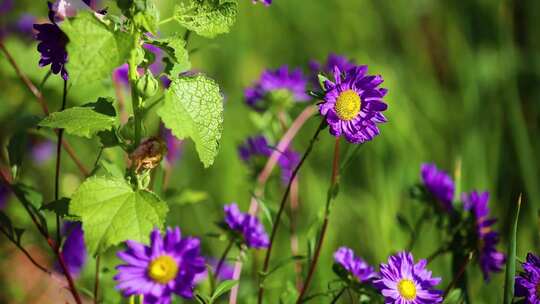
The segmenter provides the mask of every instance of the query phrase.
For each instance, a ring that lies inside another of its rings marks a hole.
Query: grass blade
[[[510,232],[509,242],[507,252],[507,258],[506,273],[504,291],[504,304],[511,304],[514,294],[515,272],[516,264],[516,251],[517,235],[518,221],[521,204],[522,196],[520,193],[515,211],[513,218],[512,225]]]

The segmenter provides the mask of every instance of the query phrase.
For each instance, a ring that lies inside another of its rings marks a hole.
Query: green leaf
[[[90,252],[94,255],[104,252],[109,247],[129,239],[141,242],[146,242],[152,229],[163,225],[168,208],[166,204],[152,192],[145,190],[135,190],[123,179],[112,177],[90,177],[80,186],[74,194],[69,208],[70,214],[81,217],[85,236],[85,241]]]
[[[180,139],[191,138],[194,142],[200,159],[206,168],[212,165],[217,154],[223,126],[223,96],[221,95],[219,87],[215,81],[203,75],[199,74],[194,76],[188,76],[176,79],[172,82],[170,88],[166,91],[164,104],[157,112],[167,128],[171,129],[173,134]]]
[[[69,198],[64,197],[54,201],[48,203],[41,206],[40,210],[47,210],[53,212],[61,217],[65,217],[68,215],[68,211],[70,200]]]
[[[205,201],[209,199],[209,196],[207,192],[189,189],[186,189],[175,195],[169,200],[171,201],[178,205],[187,205],[200,203]]]
[[[70,81],[73,85],[89,83],[109,78],[114,68],[126,62],[130,51],[133,47],[134,42],[129,34],[119,30],[115,31],[106,24],[98,19],[95,15],[89,12],[81,12],[73,19],[62,22],[61,29],[68,37],[67,51],[69,55],[69,59],[67,63],[67,69]]]
[[[522,198],[521,193],[518,199],[517,204],[514,212],[511,230],[510,231],[508,247],[507,254],[507,259],[505,279],[504,294],[504,304],[508,304],[512,303],[514,292],[516,260],[516,252],[517,234],[519,215],[521,204]]]
[[[186,42],[181,36],[177,35],[172,37],[164,39],[149,41],[149,43],[158,47],[164,51],[167,57],[163,58],[165,65],[164,73],[165,73],[174,77],[178,76],[181,73],[187,71],[191,68],[191,64],[189,60],[188,52],[186,49]]]
[[[4,233],[6,237],[16,244],[21,244],[22,233],[23,234],[25,230],[20,228],[14,227],[11,220],[4,212],[0,211],[0,226],[2,233]]]
[[[53,128],[59,128],[64,129],[68,134],[89,138],[100,132],[105,131],[117,126],[118,122],[114,108],[111,101],[101,98],[96,102],[79,107],[73,107],[60,112],[54,112],[40,122],[38,126]]]
[[[211,298],[209,303],[214,303],[219,297],[227,292],[233,288],[239,282],[236,280],[225,280],[220,283],[216,288]]]
[[[461,290],[462,289],[454,289],[450,291],[444,300],[443,304],[459,304],[463,302],[463,294]]]
[[[18,200],[22,203],[24,208],[37,219],[39,225],[42,232],[47,232],[47,224],[45,218],[36,206],[41,206],[43,201],[43,197],[38,191],[33,188],[23,184],[20,183],[12,185],[13,194],[14,193]]]
[[[195,0],[188,3],[183,3],[177,6],[175,10],[175,17],[177,21],[189,30],[196,32],[198,35],[209,38],[213,38],[219,34],[228,33],[235,22],[238,9],[238,3],[235,1],[224,2],[216,0]]]
[[[36,116],[24,116],[17,120],[15,127],[15,132],[11,137],[8,143],[7,148],[9,160],[9,164],[12,170],[12,175],[17,178],[19,170],[22,165],[25,154],[28,149],[29,138],[28,137],[28,129],[35,128],[38,122],[39,122],[39,118]]]

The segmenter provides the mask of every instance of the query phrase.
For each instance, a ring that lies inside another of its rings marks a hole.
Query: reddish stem
[[[333,192],[336,185],[338,181],[339,171],[339,145],[340,141],[338,136],[336,139],[334,150],[333,164],[331,180],[330,185],[327,196],[327,200],[325,208],[324,218],[321,230],[320,237],[315,250],[313,259],[312,259],[304,285],[297,300],[297,304],[302,302],[302,299],[305,295],[308,289],[313,277],[320,255],[320,254],[328,226],[330,210],[331,201],[334,195]]]

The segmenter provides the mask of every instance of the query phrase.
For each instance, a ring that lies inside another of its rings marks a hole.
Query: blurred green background
[[[227,243],[202,235],[217,231],[213,223],[222,218],[222,204],[235,201],[246,210],[254,187],[247,168],[237,157],[237,145],[255,132],[242,96],[243,89],[257,79],[263,70],[285,64],[306,69],[310,59],[325,60],[329,53],[341,54],[369,67],[371,73],[382,74],[389,92],[386,98],[389,107],[386,113],[389,122],[381,127],[381,135],[365,146],[349,168],[342,174],[340,192],[332,211],[329,230],[311,292],[326,291],[328,282],[336,278],[331,269],[333,251],[344,244],[375,266],[408,244],[409,236],[397,224],[396,215],[401,212],[411,223],[417,219],[423,207],[408,197],[409,187],[418,182],[420,163],[432,162],[451,173],[460,160],[462,164],[461,191],[488,190],[492,195],[490,203],[493,216],[500,218],[496,228],[503,234],[499,249],[506,251],[505,241],[513,208],[520,192],[524,193],[518,240],[518,255],[522,260],[528,251],[539,252],[538,211],[540,203],[540,102],[540,1],[467,0],[459,1],[411,0],[275,0],[273,6],[252,5],[251,0],[240,0],[239,17],[231,33],[211,40],[196,37],[189,43],[199,51],[191,55],[193,67],[216,79],[226,96],[224,133],[220,153],[213,167],[204,170],[191,143],[185,144],[183,157],[175,169],[170,187],[207,192],[207,197],[198,204],[171,204],[168,224],[180,226],[185,234],[202,236],[205,255],[219,256]],[[322,211],[330,176],[333,138],[325,131],[300,174],[300,250],[305,254],[310,227]],[[15,130],[17,120],[26,114],[42,115],[35,99],[21,83],[4,57],[0,55],[0,139],[4,148]],[[11,34],[4,42],[24,72],[38,85],[48,69],[39,69],[35,42]],[[478,265],[469,268],[470,288],[473,303],[502,303],[503,273],[495,275],[489,283],[484,283]],[[45,201],[52,201],[54,163],[52,159],[40,165],[28,161],[22,168],[23,179],[43,191]],[[249,255],[240,289],[242,303],[249,303],[256,295],[256,272],[260,270],[263,254]],[[115,94],[110,81],[88,87],[72,88],[67,103],[72,106]],[[413,252],[416,258],[426,257],[436,249],[440,236],[431,221],[424,229]],[[277,303],[278,296],[286,289],[284,279],[294,283],[293,265],[280,270],[266,281],[270,303]],[[26,297],[20,287],[10,282],[10,269],[17,268],[11,259],[2,259],[2,280],[6,287],[0,300],[20,302]],[[46,19],[46,1],[17,1],[16,7],[2,22],[14,22],[25,12]],[[63,156],[62,194],[69,196],[82,180],[70,158]],[[84,163],[90,167],[98,154],[98,142],[67,136]],[[59,108],[62,88],[60,78],[53,75],[43,89],[51,110]],[[115,260],[113,251],[105,263],[104,285],[107,289],[105,303],[116,303],[120,300],[112,288]],[[311,118],[294,141],[295,149],[302,152],[319,122]],[[291,256],[287,228],[283,225],[272,261]],[[442,289],[450,282],[450,260],[448,256],[437,260],[431,266],[435,275],[443,277]],[[277,174],[267,188],[266,203],[274,210],[283,191]],[[10,200],[7,211],[21,226],[33,231],[16,200]],[[94,266],[91,258],[80,280],[80,285],[91,290]],[[124,162],[121,150],[109,149],[103,154],[108,160]],[[6,257],[14,254],[13,246],[1,237],[0,255]],[[173,0],[159,1],[163,19],[171,15]],[[38,236],[27,233],[24,244],[44,246]],[[183,30],[169,22],[163,34]],[[2,149],[2,166],[6,166],[7,152]],[[39,131],[40,135],[53,136],[49,132]],[[157,126],[156,122],[148,124],[151,130]],[[329,302],[323,298],[312,302]]]

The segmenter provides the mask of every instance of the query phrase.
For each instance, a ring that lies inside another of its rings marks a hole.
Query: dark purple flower
[[[540,258],[532,253],[527,254],[526,262],[522,263],[523,271],[515,279],[516,288],[515,291],[515,295],[518,297],[525,297],[527,304],[540,304]]]
[[[453,208],[453,203],[452,205],[455,190],[455,186],[453,181],[447,173],[443,171],[438,169],[435,164],[422,164],[421,169],[421,175],[423,183],[426,188],[431,194],[434,198],[440,202],[445,211],[452,212]]]
[[[374,281],[376,286],[384,297],[386,304],[422,304],[441,303],[443,299],[442,296],[442,291],[433,288],[440,283],[441,278],[433,278],[431,271],[426,269],[427,261],[424,259],[415,264],[411,253],[401,252],[389,257],[387,264],[380,264],[380,278]]]
[[[258,219],[258,218],[249,214],[240,212],[240,211],[236,203],[232,203],[224,206],[225,218],[225,222],[230,230],[241,235],[244,243],[251,248],[264,248],[268,247],[269,241],[268,236],[263,225]]]
[[[306,93],[307,80],[300,69],[289,70],[288,66],[285,65],[275,70],[267,70],[263,72],[259,80],[251,87],[246,88],[245,95],[246,103],[253,108],[259,111],[266,109],[262,104],[264,100],[270,93],[277,92],[285,92],[292,97],[293,101],[300,102],[309,100],[310,98]]]
[[[0,210],[5,208],[7,203],[9,199],[10,194],[10,190],[8,186],[2,181],[0,179]]]
[[[67,267],[70,273],[74,276],[78,276],[86,261],[87,257],[87,252],[86,247],[84,241],[84,236],[82,228],[80,222],[65,222],[63,228],[63,234],[66,238],[62,250],[62,255],[65,261]]]
[[[171,130],[167,128],[162,125],[161,128],[162,137],[166,144],[167,148],[167,152],[166,159],[169,164],[172,165],[178,161],[182,154],[182,147],[183,141],[178,139],[172,134]]]
[[[347,71],[342,71],[336,66],[334,66],[334,83],[328,80],[324,84],[324,101],[319,106],[319,110],[321,115],[325,116],[330,128],[330,133],[336,137],[345,136],[346,140],[352,143],[363,143],[371,140],[379,134],[378,123],[386,122],[386,119],[381,112],[387,110],[387,106],[382,99],[386,94],[388,90],[378,87],[383,81],[382,76],[373,76],[367,75],[367,66],[358,66]]]
[[[118,273],[114,278],[118,283],[117,288],[121,290],[126,297],[134,295],[143,295],[145,304],[170,304],[173,293],[188,299],[193,298],[194,280],[196,275],[205,271],[205,261],[200,252],[200,241],[196,238],[182,238],[180,228],[168,229],[163,239],[158,229],[153,230],[150,237],[150,247],[131,240],[126,241],[127,249],[116,254],[127,264],[117,266]]]
[[[61,75],[64,80],[68,80],[68,74],[65,68],[68,56],[66,49],[66,45],[68,41],[68,37],[63,33],[56,23],[55,18],[55,13],[52,9],[52,4],[48,1],[49,11],[49,18],[52,23],[38,24],[34,24],[34,29],[37,31],[36,40],[40,41],[38,45],[38,50],[41,54],[41,58],[38,64],[42,67],[46,66],[50,64],[52,73],[56,74],[61,73]]]
[[[5,14],[10,12],[13,8],[13,0],[0,0],[0,14]]]
[[[486,281],[489,280],[491,272],[498,272],[503,269],[506,259],[504,253],[496,251],[496,246],[499,241],[499,234],[495,231],[493,231],[493,225],[497,220],[489,217],[489,213],[490,211],[488,206],[489,196],[488,192],[479,193],[479,192],[474,191],[468,194],[463,194],[464,209],[471,211],[475,219],[477,247],[480,266]]]
[[[334,258],[335,262],[342,266],[346,270],[360,283],[370,282],[377,277],[377,274],[373,268],[362,259],[354,254],[353,250],[349,248],[345,247],[340,247],[334,254]]]
[[[259,2],[265,5],[266,6],[268,6],[272,4],[272,0],[252,0],[252,1],[255,5],[258,1]]]
[[[256,163],[258,157],[264,157],[264,159],[270,157],[274,150],[269,144],[267,140],[264,136],[254,136],[247,139],[244,144],[239,146],[238,151],[240,158],[247,163]],[[299,154],[289,148],[286,148],[281,154],[278,160],[278,164],[281,170],[282,181],[287,184],[292,175],[292,172],[300,160]]]

